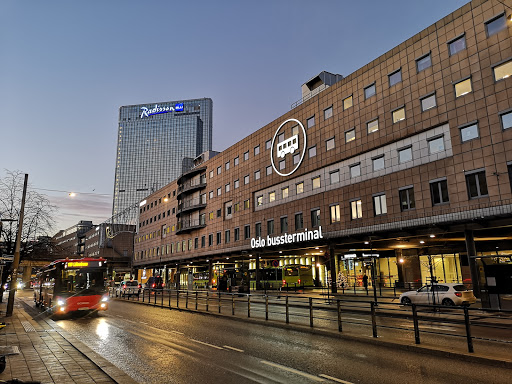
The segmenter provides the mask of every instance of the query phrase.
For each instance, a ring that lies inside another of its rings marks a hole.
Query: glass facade
[[[194,158],[204,152],[212,149],[212,100],[205,98],[191,100],[134,105],[121,107],[119,114],[118,139],[115,173],[113,207],[113,214],[116,215],[180,176],[183,172],[184,158]]]

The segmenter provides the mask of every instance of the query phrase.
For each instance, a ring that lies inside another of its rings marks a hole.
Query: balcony
[[[197,220],[186,220],[178,221],[177,226],[176,234],[185,233],[198,229],[200,229],[206,227],[206,224],[204,218],[203,220],[199,219],[195,219]]]
[[[200,190],[206,188],[206,175],[199,180],[191,181],[189,181],[186,183],[179,185],[178,190],[177,196],[179,196],[184,193],[192,192],[198,190]]]
[[[207,204],[206,203],[206,197],[205,195],[203,199],[199,198],[184,201],[178,205],[177,216],[179,216],[184,213],[193,211],[205,208]]]
[[[190,179],[191,178],[201,172],[206,171],[206,167],[199,167],[197,168],[193,168],[190,170],[184,173],[177,179],[177,183],[180,184],[186,180]]]

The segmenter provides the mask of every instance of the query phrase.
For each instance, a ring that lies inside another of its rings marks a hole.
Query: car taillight
[[[138,286],[138,288],[141,288],[142,287],[140,283]]]
[[[300,278],[299,280],[298,278],[298,284],[302,283],[301,282]]]
[[[164,283],[161,284],[162,288],[164,287]]]
[[[126,285],[123,285],[123,288],[126,288]]]
[[[461,297],[462,295],[462,293],[460,292],[455,292],[455,294],[457,297]]]
[[[154,282],[152,285],[152,287],[153,289],[156,285]]]

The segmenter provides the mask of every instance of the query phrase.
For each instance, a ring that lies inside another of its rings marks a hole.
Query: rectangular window
[[[263,203],[263,196],[261,195],[259,196],[257,196],[256,201],[256,206],[261,206]]]
[[[344,99],[343,100],[343,109],[345,110],[353,106],[353,99],[352,95]]]
[[[226,230],[225,233],[225,242],[226,244],[230,243],[230,230]]]
[[[270,235],[274,234],[274,221],[273,219],[271,220],[267,220],[267,234]]]
[[[292,136],[294,135],[298,135],[299,133],[299,127],[300,126],[296,125],[292,127]]]
[[[279,163],[279,170],[283,170],[287,167],[286,166],[285,160],[281,160]]]
[[[214,177],[214,172],[212,169],[209,173],[209,177],[212,178]]]
[[[238,156],[234,158],[234,164],[236,167],[239,163],[239,157]]]
[[[265,149],[268,150],[271,148],[271,142],[272,142],[271,140],[267,140],[265,143]]]
[[[340,222],[341,219],[340,214],[340,208],[339,204],[335,204],[330,206],[330,220],[331,224],[336,222]]]
[[[206,237],[204,236],[202,236],[201,239],[201,248],[204,248],[206,244],[205,245],[206,241]]]
[[[220,196],[221,194],[221,192],[222,190],[220,186],[218,189],[217,187],[217,196]]]
[[[502,14],[498,16],[485,23],[487,34],[488,37],[499,32],[507,27],[505,14]]]
[[[261,232],[261,223],[259,222],[255,224],[255,237],[261,237],[262,233]]]
[[[372,163],[373,171],[377,171],[381,170],[385,168],[385,160],[384,155],[377,157],[372,159]]]
[[[447,185],[447,181],[445,178],[444,180],[434,181],[430,183],[430,189],[431,193],[432,205],[444,204],[449,202],[448,190]]]
[[[334,136],[333,138],[326,140],[326,149],[327,151],[331,150],[335,148],[335,141]]]
[[[478,126],[476,123],[471,125],[463,127],[460,128],[461,141],[464,142],[474,139],[479,137]]]
[[[374,215],[377,216],[387,214],[386,195],[384,194],[374,195],[373,197]]]
[[[266,174],[267,176],[272,174],[272,166],[267,166],[266,169]]]
[[[420,99],[422,112],[430,109],[436,107],[436,99],[435,94],[432,94]]]
[[[334,184],[339,183],[340,179],[340,175],[338,170],[334,171],[329,174],[330,178],[330,184]]]
[[[402,81],[401,69],[398,70],[388,75],[389,85],[390,87]]]
[[[221,232],[217,232],[216,235],[216,245],[222,244],[221,243],[221,239],[222,235]]]
[[[372,133],[378,131],[379,127],[378,126],[378,119],[376,119],[371,121],[366,124],[367,126],[367,131],[368,133]]]
[[[255,147],[254,148],[254,154],[255,156],[259,154],[260,152],[260,147],[259,145]]]
[[[213,234],[209,234],[208,237],[209,241],[208,239],[208,245],[211,246],[213,245]],[[179,248],[178,251],[179,253]],[[178,244],[179,246],[179,243]]]
[[[201,225],[205,225],[206,223],[206,214],[202,213],[204,214],[200,214],[199,219],[199,224]]]
[[[296,184],[296,193],[297,195],[303,193],[304,189],[304,185],[303,182],[301,182]]]
[[[352,141],[355,140],[355,128],[352,129],[345,132],[345,142],[347,143]]]
[[[287,216],[285,216],[280,218],[281,233],[283,234],[288,232],[288,223]]]
[[[260,170],[256,170],[258,171],[255,171],[254,176],[255,180],[259,180],[260,178]]]
[[[400,121],[405,120],[405,107],[402,107],[398,109],[393,111],[392,113],[392,117],[393,123],[396,123]]]
[[[234,212],[239,212],[240,208],[240,203],[235,203],[234,206]]]
[[[307,127],[308,129],[314,126],[315,124],[315,117],[313,116],[307,119]]]
[[[502,127],[504,130],[507,129],[512,128],[512,112],[508,112],[500,115],[501,123],[502,123]]]
[[[444,151],[445,150],[444,141],[444,135],[439,137],[428,140],[429,153],[431,154]]]
[[[493,68],[494,77],[495,81],[497,81],[508,78],[512,75],[512,61],[508,61],[508,62],[498,65]]]
[[[301,213],[296,213],[295,216],[295,231],[300,230],[304,228],[303,221],[303,214]]]
[[[311,158],[315,156],[316,156],[316,146],[312,146],[314,147],[310,147],[308,151],[309,158]]]
[[[350,177],[353,178],[361,176],[361,168],[360,163],[352,165],[349,167],[350,173]]]
[[[333,108],[332,106],[324,110],[324,120],[326,120],[330,118],[331,116],[332,118],[333,112]]]
[[[219,166],[217,168],[217,175],[220,175],[222,170],[222,168],[223,167]]]
[[[312,227],[316,227],[320,226],[320,209],[314,209],[312,210],[311,211],[311,219]]]
[[[284,199],[288,198],[289,192],[289,188],[287,187],[283,188],[282,189],[282,199]]]
[[[312,183],[313,189],[315,189],[320,188],[321,184],[321,177],[319,176],[317,177],[316,177],[312,179]]]
[[[486,180],[485,171],[478,171],[470,174],[466,174],[466,181],[469,199],[479,198],[488,195],[488,192]]]
[[[230,161],[229,161],[225,163],[225,170],[229,170],[230,168]]]
[[[427,54],[421,57],[416,60],[417,70],[418,73],[428,68],[432,65],[431,62],[431,60],[430,53]]]
[[[239,241],[240,239],[240,229],[238,228],[234,228],[234,241]]]
[[[222,211],[221,209],[217,209],[216,214],[218,219],[219,218],[222,216]]]
[[[375,83],[374,83],[364,88],[364,91],[365,99],[367,99],[375,95],[376,94],[376,90]]]
[[[244,161],[250,160],[249,159],[249,151],[248,151],[244,153]]]
[[[414,190],[413,187],[406,187],[406,188],[399,190],[399,195],[400,205],[401,211],[407,211],[415,208],[414,194]]]
[[[244,185],[250,184],[249,183],[250,179],[249,175],[246,175],[244,178]]]
[[[250,200],[248,199],[244,201],[244,209],[249,209],[250,207]]]
[[[350,202],[351,210],[351,219],[353,220],[357,219],[362,218],[362,201],[359,199],[355,200]]]
[[[274,202],[275,200],[275,191],[273,191],[269,193],[269,202]]]
[[[239,179],[238,179],[234,181],[234,185],[235,189],[239,188]]]
[[[461,36],[456,38],[448,42],[450,56],[455,54],[467,48],[466,47],[465,35]]]
[[[456,97],[460,97],[472,92],[472,88],[471,79],[469,78],[467,79],[454,84],[455,89],[455,93]]]
[[[229,192],[230,190],[230,183],[229,183],[225,185],[225,192]]]
[[[406,148],[405,148],[398,150],[399,163],[401,164],[412,160],[413,158],[412,151],[412,147],[408,147]]]
[[[250,237],[250,225],[245,225],[244,228],[244,240],[250,239],[251,235]]]
[[[294,165],[299,163],[301,155],[300,153],[297,153],[293,155],[293,163]]]
[[[285,135],[286,134],[282,133],[278,135],[278,138],[277,143],[280,143],[284,141],[285,139]]]
[[[214,212],[213,211],[209,213],[209,220],[213,220],[214,218]]]

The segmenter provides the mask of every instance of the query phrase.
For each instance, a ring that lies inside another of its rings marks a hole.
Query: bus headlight
[[[108,300],[108,296],[103,296],[101,300],[101,302],[107,302]]]
[[[64,301],[60,299],[57,301],[57,305],[62,307],[63,306],[65,305],[65,301]]]
[[[100,306],[100,308],[106,308],[107,303],[106,305],[106,303],[101,303]]]
[[[65,312],[66,308],[62,306],[61,306],[59,310],[61,311],[59,312]]]

